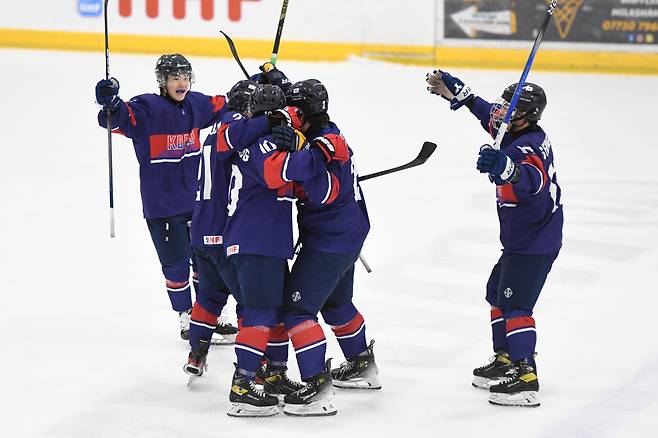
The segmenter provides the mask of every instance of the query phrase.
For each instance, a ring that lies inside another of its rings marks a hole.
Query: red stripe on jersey
[[[513,189],[513,185],[511,183],[507,183],[507,184],[496,186],[496,191],[497,199],[499,203],[518,203],[518,199]]]
[[[498,308],[494,307],[492,307],[491,312],[491,319],[492,321],[496,319],[500,318],[503,316],[503,312]]]
[[[198,322],[213,326],[216,326],[217,322],[218,316],[208,311],[201,306],[197,300],[192,309],[191,319]]]
[[[130,106],[127,102],[124,102],[125,105],[129,113],[130,121],[132,126],[136,126],[137,124],[134,112]]]
[[[339,326],[333,326],[331,327],[336,336],[343,336],[352,334],[359,330],[363,323],[364,323],[364,319],[361,314],[357,312],[353,319],[347,323],[343,325]]]
[[[323,136],[325,138],[330,141],[334,149],[333,160],[343,163],[347,161],[350,157],[348,144],[343,136],[338,134],[328,134]]]
[[[283,167],[288,154],[282,151],[276,151],[264,161],[264,179],[269,189],[277,189],[289,183],[282,179]]]
[[[166,279],[166,287],[174,289],[178,289],[186,286],[190,283],[188,281],[180,282],[176,282]]]
[[[150,149],[150,159],[177,159],[181,158],[186,154],[192,152],[200,151],[199,130],[195,128],[188,133],[174,134],[154,134],[149,137]]]
[[[213,97],[212,97],[210,101],[213,106],[213,113],[219,112],[220,111],[224,108],[226,101],[224,96],[220,96],[218,95]]]
[[[521,317],[516,317],[506,320],[506,333],[517,329],[529,327],[535,327],[535,322],[534,318],[527,316]]]
[[[338,179],[335,175],[331,174],[330,173],[331,181],[331,191],[327,199],[324,203],[326,205],[331,204],[338,196],[340,189],[340,183]]]
[[[227,152],[231,149],[225,137],[225,133],[230,125],[226,124],[225,125],[221,125],[217,133],[216,150],[218,152]]]
[[[269,342],[283,342],[288,340],[288,334],[282,323],[281,323],[270,329],[269,338]]]
[[[314,344],[325,339],[324,333],[320,325],[316,322],[312,320],[307,320],[290,329],[288,333],[295,349],[298,350],[306,346]]]
[[[114,134],[118,134],[121,135],[126,136],[126,133],[120,129],[119,128],[112,130],[113,135]]]
[[[544,168],[542,160],[537,155],[533,154],[528,154],[525,159],[520,162],[523,164],[529,164],[537,168],[542,174],[543,179],[543,183],[541,187],[536,192],[540,191],[548,182],[548,177],[547,173]]]
[[[243,326],[236,337],[236,343],[251,347],[259,351],[265,351],[267,344],[270,328],[263,326]]]

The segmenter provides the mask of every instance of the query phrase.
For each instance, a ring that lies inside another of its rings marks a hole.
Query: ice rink
[[[658,346],[655,321],[658,304],[658,134],[658,77],[570,74],[531,72],[529,80],[543,86],[549,98],[542,124],[552,141],[565,214],[564,244],[536,308],[542,407],[535,409],[493,407],[487,403],[487,394],[470,386],[472,369],[485,363],[491,353],[488,305],[484,301],[484,286],[500,249],[493,184],[475,170],[478,147],[490,139],[467,110],[451,112],[444,100],[425,92],[425,68],[356,59],[343,63],[293,63],[280,59],[278,65],[292,80],[316,77],[325,83],[330,93],[330,113],[349,141],[362,175],[413,159],[425,140],[436,142],[440,149],[424,166],[362,183],[373,227],[363,251],[374,273],[357,268],[356,303],[366,319],[368,337],[376,340],[375,351],[384,387],[380,392],[336,390],[336,417],[299,419],[281,415],[263,419],[234,419],[225,415],[234,354],[231,347],[213,347],[207,372],[190,391],[182,368],[189,347],[178,338],[178,319],[169,307],[157,259],[141,213],[136,159],[129,139],[114,137],[114,184],[117,238],[109,239],[106,131],[97,126],[93,85],[104,76],[104,54],[1,49],[0,53],[1,119],[5,147],[0,174],[0,276],[2,280],[0,433],[6,437],[280,437],[572,437],[585,438],[658,436]],[[111,55],[111,74],[120,80],[122,98],[157,90],[153,70],[157,56]],[[232,60],[190,57],[197,79],[194,89],[210,94],[225,93],[242,75]],[[491,101],[520,76],[520,71],[448,70]],[[327,329],[328,353],[338,363],[344,359],[332,334]],[[244,60],[249,70],[256,71],[258,60]],[[293,351],[289,364],[297,375]]]

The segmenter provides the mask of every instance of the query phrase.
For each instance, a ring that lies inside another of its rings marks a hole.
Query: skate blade
[[[236,334],[226,335],[219,335],[215,333],[212,337],[210,341],[211,345],[231,345],[235,344]]]
[[[378,378],[374,378],[364,379],[354,379],[346,381],[333,380],[333,385],[336,387],[346,389],[356,389],[377,390],[381,389],[382,385]]]
[[[337,411],[333,398],[330,400],[321,400],[303,405],[286,404],[283,410],[285,415],[292,416],[303,417],[326,416],[336,415]]]
[[[483,377],[475,376],[472,385],[474,387],[487,390],[492,386],[502,383],[506,383],[505,382],[510,379],[503,378],[495,379],[490,379]]]
[[[229,403],[229,407],[227,411],[227,415],[233,417],[270,417],[278,414],[279,412],[278,406],[270,406],[260,407],[254,406],[244,403]]]
[[[525,391],[515,394],[491,393],[488,402],[493,405],[506,406],[531,407],[540,407],[540,402],[536,391]]]

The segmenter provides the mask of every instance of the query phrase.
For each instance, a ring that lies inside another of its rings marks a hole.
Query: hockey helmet
[[[292,106],[299,107],[306,117],[313,116],[319,114],[326,113],[328,109],[328,93],[324,85],[318,79],[308,79],[294,83],[288,88],[285,94],[287,106]]]
[[[191,64],[189,62],[182,54],[163,54],[157,61],[155,69],[156,78],[159,88],[165,88],[167,78],[179,75],[186,75],[189,77],[190,83],[194,83],[194,75]]]

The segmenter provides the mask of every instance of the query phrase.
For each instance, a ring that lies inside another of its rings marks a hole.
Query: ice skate
[[[371,341],[367,349],[356,357],[343,362],[339,368],[331,370],[331,374],[334,386],[342,388],[365,389],[381,389],[382,386],[378,377],[378,368],[375,362],[373,349],[374,345],[374,340]]]
[[[498,351],[489,359],[489,363],[473,370],[474,378],[472,384],[475,388],[488,389],[492,386],[509,380],[514,372],[512,362],[507,353],[502,351]]]
[[[186,341],[189,340],[189,334],[191,314],[191,308],[190,310],[183,312],[178,313],[179,317],[180,333],[180,338]]]
[[[278,398],[267,394],[263,391],[257,388],[254,381],[245,379],[238,371],[236,363],[236,370],[233,377],[232,385],[229,396],[229,407],[226,415],[236,417],[267,417],[275,415],[279,413],[278,404]]]
[[[238,328],[227,322],[222,321],[218,319],[217,325],[212,335],[211,344],[216,345],[231,345],[235,343],[235,340],[238,333]]]
[[[331,358],[326,362],[324,371],[308,380],[305,385],[296,391],[284,397],[284,414],[292,416],[324,416],[335,415],[337,411],[334,400],[335,396],[335,392],[332,383],[330,368]]]
[[[496,405],[509,406],[536,407],[540,406],[540,402],[538,398],[539,384],[537,376],[533,367],[524,360],[513,363],[513,375],[508,381],[494,385],[489,388],[490,392],[489,403]]]
[[[281,369],[273,369],[267,364],[263,364],[262,379],[263,390],[268,394],[276,396],[282,404],[284,396],[294,393],[305,386],[301,383],[297,382],[290,379],[285,368]]]
[[[206,361],[208,353],[209,345],[208,341],[204,340],[199,340],[199,347],[192,349],[188,355],[188,362],[183,366],[183,370],[190,375],[187,386],[190,387],[195,378],[202,376],[207,369],[207,365]]]

